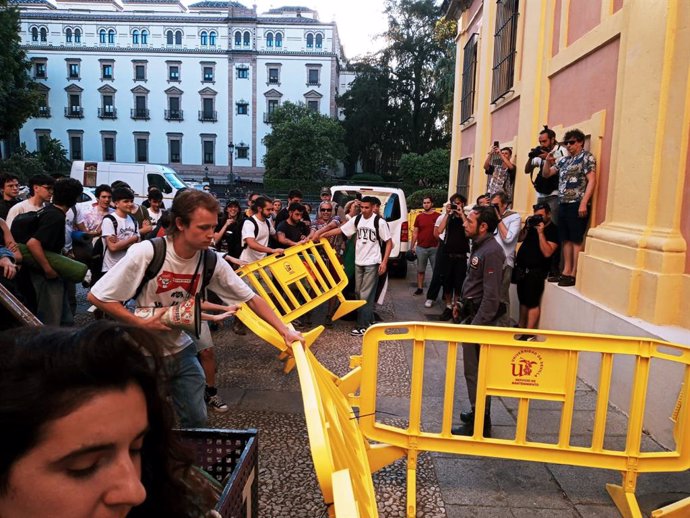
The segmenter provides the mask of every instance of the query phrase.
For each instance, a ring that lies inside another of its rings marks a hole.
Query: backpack
[[[12,222],[11,227],[11,233],[17,243],[26,244],[28,240],[33,237],[38,228],[40,219],[45,211],[45,206],[37,211],[28,212],[17,215]]]
[[[146,284],[157,276],[161,269],[165,260],[167,249],[166,239],[163,237],[158,237],[150,240],[149,241],[153,247],[154,254],[152,259],[146,269],[143,277],[132,298],[135,299],[139,296]],[[205,299],[205,292],[206,288],[210,282],[216,267],[218,257],[216,253],[210,250],[204,250],[202,260],[203,268],[201,288],[199,292],[202,298]]]
[[[251,221],[254,226],[254,236],[255,240],[258,236],[259,232],[259,227],[257,221],[252,217],[245,218],[242,223],[242,228],[243,226],[245,221]],[[270,229],[271,231],[271,223],[269,218],[265,221],[269,228],[269,241],[271,237]],[[245,240],[242,246],[243,251],[248,246]]]
[[[93,250],[91,260],[88,265],[91,272],[91,285],[92,287],[99,278],[103,276],[102,268],[106,247],[104,243],[104,237],[100,237],[93,247]],[[111,214],[105,214],[104,219],[108,219],[112,222],[115,234],[116,236],[118,229],[118,223],[116,218]],[[138,230],[138,225],[136,220],[130,213],[127,217],[131,218],[134,223],[136,233]]]
[[[377,240],[381,243],[381,239],[380,235],[379,224],[381,218],[378,214],[376,215],[375,216],[374,223]],[[362,214],[358,214],[355,218],[355,220],[354,224],[356,229],[357,229],[361,220],[362,216]]]

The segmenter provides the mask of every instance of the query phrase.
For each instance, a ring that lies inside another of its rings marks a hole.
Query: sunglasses
[[[328,208],[330,209],[323,208],[321,209],[319,209],[323,212],[332,212],[332,209]]]
[[[575,140],[567,140],[569,141],[564,141],[564,144],[567,145],[573,145],[577,143],[579,141]]]

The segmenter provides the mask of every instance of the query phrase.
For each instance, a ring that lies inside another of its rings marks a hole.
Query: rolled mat
[[[88,267],[84,264],[57,253],[46,251],[45,255],[50,265],[63,279],[75,283],[81,282],[85,277]],[[23,257],[24,264],[35,269],[43,270],[33,257],[27,246],[23,244],[17,244],[20,252]]]

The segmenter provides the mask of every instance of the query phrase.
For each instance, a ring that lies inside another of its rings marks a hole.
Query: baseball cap
[[[321,195],[326,194],[331,194],[331,192],[329,188],[327,187],[322,187],[320,193]]]

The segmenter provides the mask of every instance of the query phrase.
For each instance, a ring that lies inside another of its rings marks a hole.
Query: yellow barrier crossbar
[[[624,517],[642,517],[634,495],[637,473],[682,471],[690,468],[690,414],[686,405],[690,376],[690,347],[649,339],[538,330],[540,341],[528,342],[516,340],[516,329],[407,322],[372,326],[364,336],[361,361],[361,387],[359,397],[355,399],[360,408],[359,426],[367,439],[408,450],[408,494],[407,517],[415,516],[415,476],[417,451],[431,451],[563,464],[622,471],[623,485],[607,485],[607,490]],[[643,420],[652,358],[677,363],[683,370],[683,385],[674,414],[675,422],[676,450],[668,452],[641,452]],[[408,424],[403,428],[377,422],[377,381],[380,349],[386,342],[410,341],[413,345]],[[451,435],[454,413],[457,355],[462,343],[477,343],[481,346],[477,390],[475,431],[472,437]],[[591,447],[570,445],[579,357],[580,353],[597,353],[602,355]],[[635,364],[632,380],[625,449],[621,450],[606,448],[604,442],[613,364],[615,355],[633,356]],[[447,344],[443,413],[440,432],[423,431],[421,421],[425,355],[430,342]],[[515,437],[511,439],[484,437],[482,430],[487,396],[499,396],[519,399]],[[550,443],[528,439],[527,432],[530,403],[537,400],[560,402],[562,406],[557,443]]]

